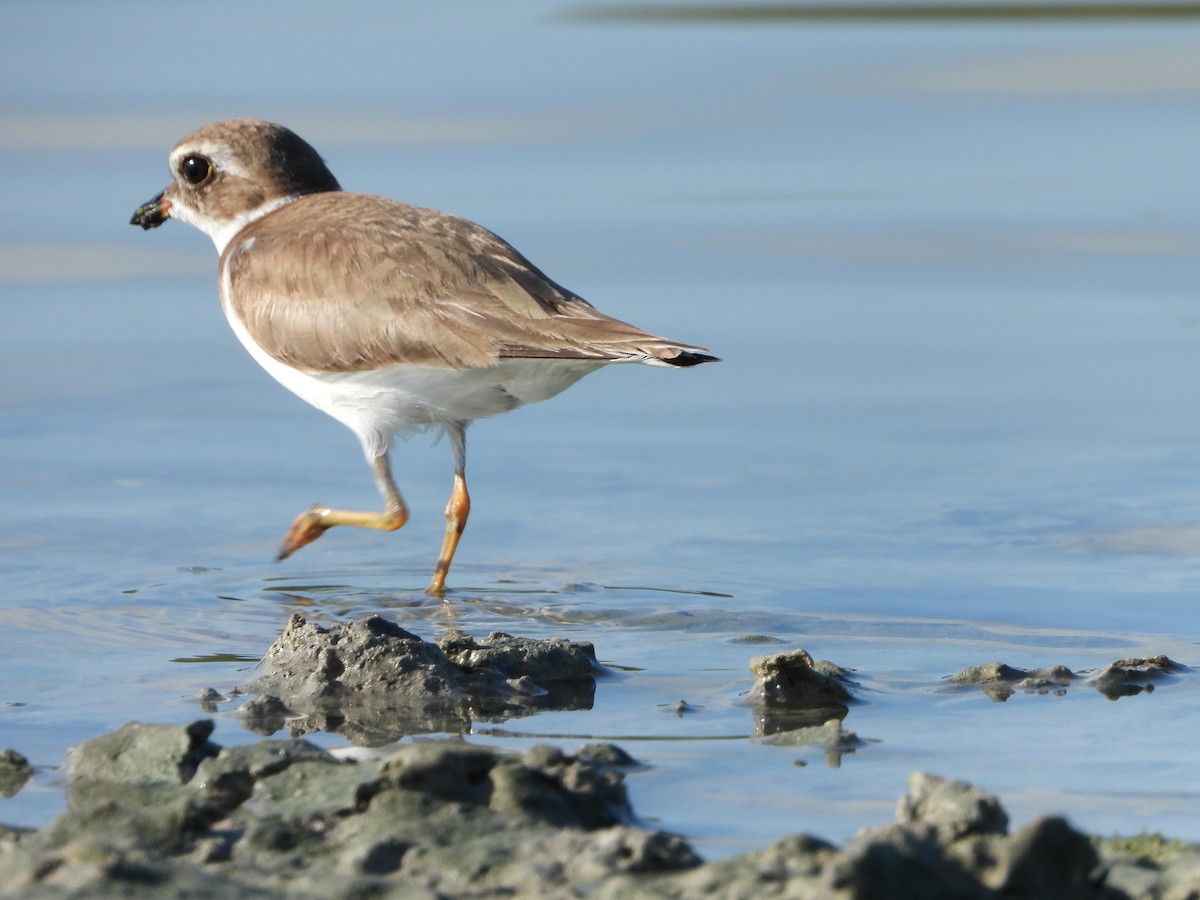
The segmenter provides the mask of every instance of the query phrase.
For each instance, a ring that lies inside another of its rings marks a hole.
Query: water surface
[[[1002,702],[945,688],[948,675],[986,660],[1087,670],[1121,657],[1163,653],[1194,667],[1200,626],[1200,310],[1197,299],[1200,26],[1191,18],[1012,18],[651,21],[553,2],[386,10],[368,3],[215,4],[201,17],[130,3],[7,4],[0,18],[0,493],[6,513],[0,525],[0,740],[44,768],[30,788],[0,804],[0,822],[37,825],[59,808],[55,771],[69,745],[128,720],[181,722],[202,714],[193,695],[239,684],[294,610],[326,622],[380,610],[427,639],[451,628],[590,640],[613,673],[598,682],[594,709],[521,719],[470,738],[509,747],[615,739],[648,767],[629,779],[635,809],[716,857],[803,830],[837,841],[890,818],[911,770],[967,779],[998,793],[1017,823],[1051,810],[1094,832],[1160,830],[1196,840],[1198,684],[1192,675],[1116,703],[1085,687]],[[281,565],[270,561],[291,518],[312,501],[373,507],[376,493],[352,434],[279,389],[241,351],[218,311],[211,244],[178,222],[146,235],[126,225],[133,208],[166,185],[166,150],[195,125],[239,114],[281,120],[316,144],[345,186],[445,209],[485,223],[602,310],[719,353],[725,362],[682,373],[626,367],[594,374],[557,400],[474,426],[469,436],[473,516],[452,576],[451,612],[424,596],[450,486],[449,447],[419,436],[395,452],[396,476],[415,515],[399,535],[336,531]],[[763,745],[743,699],[753,655],[798,647],[854,670],[863,694],[844,724],[864,741],[851,753]],[[254,740],[222,706],[216,741]]]

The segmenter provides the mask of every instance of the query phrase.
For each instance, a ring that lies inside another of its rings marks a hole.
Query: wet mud
[[[63,770],[69,808],[41,829],[0,828],[0,893],[28,897],[274,896],[323,897],[871,898],[876,897],[1046,898],[1186,898],[1200,894],[1200,847],[1166,842],[1096,841],[1057,816],[1045,816],[1013,831],[1000,800],[978,787],[924,773],[913,774],[892,822],[865,829],[842,847],[805,833],[785,838],[757,852],[705,863],[684,838],[642,823],[626,788],[625,773],[637,761],[616,745],[534,746],[520,755],[471,744],[463,738],[425,737],[380,752],[403,735],[466,733],[472,725],[561,708],[588,708],[602,671],[591,644],[493,634],[481,639],[456,634],[429,643],[377,615],[326,628],[294,615],[247,685],[239,717],[249,729],[289,735],[226,748],[214,743],[211,719],[180,725],[130,723],[71,748]],[[797,649],[752,659],[746,701],[754,717],[756,740],[822,744],[833,754],[858,745],[843,725],[859,690],[851,671]],[[949,690],[983,690],[995,699],[1086,685],[1115,698],[1187,677],[1190,670],[1164,657],[1117,661],[1096,672],[1074,673],[1062,665],[1028,671],[990,662],[949,678]],[[0,752],[0,789],[14,794],[30,778],[31,767],[18,752]],[[316,729],[335,732],[363,750],[332,754],[303,739]],[[227,696],[211,692],[200,703],[221,703]]]

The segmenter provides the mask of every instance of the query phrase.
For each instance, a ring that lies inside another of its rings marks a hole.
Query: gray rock
[[[1000,662],[993,662],[964,669],[950,678],[952,685],[978,687],[995,701],[1003,702],[1019,691],[1029,694],[1064,694],[1069,686],[1085,673],[1074,673],[1065,666],[1057,665],[1043,669],[1025,670],[1015,668]],[[1163,655],[1151,657],[1115,660],[1088,679],[1090,685],[1111,699],[1116,699],[1154,690],[1156,685],[1178,680],[1180,675],[1191,670]]]
[[[418,699],[439,698],[449,703],[461,700],[465,693],[449,670],[448,660],[436,645],[428,643],[378,615],[326,628],[294,614],[260,663],[261,674],[243,689],[256,694],[273,694],[282,698],[309,697],[316,701],[348,701],[356,695],[391,695]]]
[[[972,685],[1013,684],[1027,677],[1029,673],[1025,670],[1012,667],[998,661],[994,661],[984,664],[965,668],[951,677],[950,681],[955,684]]]
[[[848,703],[853,697],[846,686],[850,681],[847,671],[827,661],[816,661],[803,649],[792,651],[755,657],[750,661],[749,667],[756,680],[750,698],[767,702],[777,702],[789,705],[806,705],[816,707],[823,705]]]
[[[511,678],[517,674],[528,677],[539,683],[576,679],[587,679],[604,671],[596,660],[593,644],[586,642],[571,642],[561,638],[538,640],[514,636],[500,632],[493,632],[486,638],[481,640],[465,635],[452,635],[439,639],[437,643],[448,659],[465,670],[495,670]]]
[[[1059,665],[1054,665],[1044,669],[1035,669],[1028,672],[1024,678],[1017,682],[1017,688],[1027,693],[1054,693],[1061,694],[1078,676],[1065,666]]]
[[[244,727],[253,732],[268,736],[275,733],[283,728],[288,718],[295,714],[280,698],[270,694],[265,694],[250,699],[238,709],[237,713]]]
[[[814,707],[834,703],[843,704],[853,700],[847,685],[852,682],[847,671],[827,661],[814,661],[811,655],[802,649],[756,657],[750,661],[749,667],[756,680],[751,696],[765,701],[785,703],[789,705],[805,704]]]
[[[1005,835],[1009,818],[995,797],[964,782],[944,779],[924,773],[916,772],[909,776],[909,792],[899,800],[896,819],[903,825],[925,824],[933,827],[942,843],[949,844],[969,836],[988,835]]]
[[[1112,700],[1145,692],[1152,692],[1157,684],[1175,680],[1177,673],[1188,671],[1187,667],[1175,662],[1163,654],[1147,658],[1129,658],[1117,660],[1105,667],[1090,680],[1091,685]]]
[[[405,735],[436,732],[466,733],[475,721],[497,722],[543,710],[589,708],[594,698],[594,676],[601,671],[591,644],[555,639],[537,641],[498,633],[481,640],[460,636],[444,637],[439,645],[425,641],[378,615],[326,628],[295,615],[261,661],[258,676],[243,689],[261,696],[241,709],[246,726],[259,733],[272,734],[286,724],[293,737],[316,731],[336,732],[359,746],[383,746]]]
[[[251,744],[222,749],[219,754],[203,761],[197,769],[196,778],[199,784],[206,785],[221,775],[231,772],[243,772],[255,780],[264,779],[283,771],[297,762],[323,762],[339,764],[338,760],[327,752],[303,740],[264,740]]]
[[[1094,845],[1088,837],[1073,830],[1065,819],[1055,816],[1039,818],[1012,835],[1005,844],[997,888],[1002,895],[1011,897],[1082,898],[1110,896],[1104,885],[1105,873]]]
[[[23,755],[14,750],[6,748],[0,752],[0,795],[7,798],[13,796],[21,790],[33,774],[33,768]]]
[[[1010,836],[1007,832],[1007,815],[994,797],[966,784],[916,772],[910,779],[910,793],[899,801],[896,825],[865,831],[823,873],[830,891],[855,898],[1038,898],[1044,900],[1126,900],[1123,892],[1105,886],[1105,871],[1092,841],[1059,817],[1041,818]]]
[[[823,877],[831,895],[849,896],[861,900],[893,900],[898,897],[907,900],[930,900],[984,898],[995,896],[984,885],[946,857],[937,839],[936,829],[930,826],[891,825],[861,833],[845,851],[833,860]]]
[[[965,783],[915,774],[893,824],[862,831],[844,850],[805,834],[778,841],[764,850],[705,865],[679,836],[638,827],[619,770],[628,760],[619,748],[599,747],[573,756],[551,746],[537,746],[518,756],[456,740],[414,742],[372,762],[344,762],[301,740],[266,741],[220,750],[207,742],[206,722],[187,728],[130,725],[74,749],[71,754],[90,775],[68,782],[68,809],[42,830],[0,829],[0,895],[28,897],[355,897],[594,898],[598,900],[724,898],[841,898],[959,898],[1043,900],[1184,900],[1200,885],[1200,849],[1187,845],[1146,856],[1127,846],[1103,851],[1059,817],[1040,818],[1009,836],[1006,816],[997,799]],[[179,759],[199,747],[207,751],[187,779]]]
[[[756,722],[755,734],[764,735],[822,725],[828,720],[845,718],[853,698],[848,686],[853,683],[846,671],[827,661],[814,661],[810,654],[801,649],[783,653],[765,655],[753,658],[748,665],[756,681],[746,699],[755,708]]]
[[[5,831],[0,856],[0,894],[31,896],[171,896],[192,893],[207,896],[344,896],[386,893],[390,896],[555,896],[577,882],[602,883],[614,875],[638,875],[676,871],[700,865],[693,851],[680,838],[627,825],[633,818],[621,776],[613,767],[537,746],[519,757],[455,741],[430,741],[401,747],[381,762],[345,763],[302,741],[264,741],[206,756],[185,783],[178,772],[179,735],[206,736],[205,727],[167,730],[153,742],[144,727],[130,725],[71,751],[90,774],[68,785],[68,810],[46,827],[33,832]],[[597,755],[622,764],[627,760],[616,748]]]
[[[580,761],[599,767],[614,768],[629,768],[641,765],[622,748],[612,743],[600,743],[598,744],[588,744],[581,747],[576,756]]]
[[[127,723],[115,731],[87,741],[70,749],[67,756],[68,778],[73,782],[90,780],[127,782],[139,784],[181,784],[190,781],[202,760],[217,753],[217,747],[208,741],[214,727],[212,720],[200,720],[184,727],[160,724]]]
[[[1025,670],[1009,666],[1001,662],[992,662],[981,665],[969,667],[955,674],[949,681],[955,685],[978,687],[994,701],[1003,702],[1019,691],[1031,694],[1042,694],[1053,693],[1061,695],[1078,676],[1065,666],[1057,665],[1042,669]]]
[[[66,852],[81,860],[112,856],[138,866],[149,865],[154,857],[176,855],[188,850],[193,838],[207,830],[215,816],[202,796],[182,785],[172,785],[161,782],[121,782],[90,780],[72,784],[68,790],[69,810],[40,831],[30,843],[41,848]]]
[[[1095,840],[1107,869],[1106,883],[1134,898],[1152,897],[1156,900],[1193,900],[1200,895],[1200,845],[1170,840],[1158,834],[1142,833],[1131,837],[1114,837]]]
[[[763,850],[721,860],[688,870],[656,878],[642,878],[635,884],[627,879],[615,879],[597,895],[607,898],[667,898],[671,900],[692,900],[696,898],[718,897],[722,900],[755,900],[778,897],[796,900],[828,900],[831,896],[828,885],[822,881],[823,874],[839,856],[838,848],[824,841],[804,834],[777,841]]]

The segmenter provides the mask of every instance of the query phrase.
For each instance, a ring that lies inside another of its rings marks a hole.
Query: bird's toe
[[[286,535],[276,560],[283,560],[300,548],[318,539],[330,527],[324,523],[328,509],[319,505],[314,505],[297,516]]]

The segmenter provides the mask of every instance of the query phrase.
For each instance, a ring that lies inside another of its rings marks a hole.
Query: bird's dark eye
[[[191,185],[200,185],[212,175],[213,171],[212,163],[206,157],[193,155],[185,158],[180,167],[180,171],[184,179]]]

